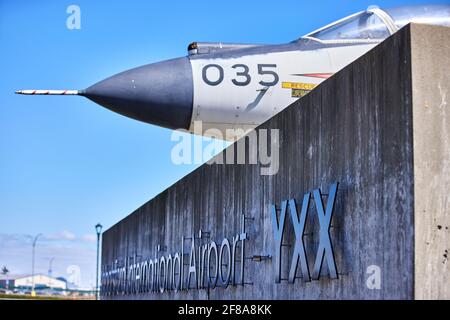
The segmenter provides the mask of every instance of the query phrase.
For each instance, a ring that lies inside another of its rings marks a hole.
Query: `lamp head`
[[[96,231],[98,235],[101,234],[102,226],[99,222],[95,227]]]

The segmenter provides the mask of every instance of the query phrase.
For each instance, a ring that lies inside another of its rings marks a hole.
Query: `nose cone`
[[[128,117],[148,123],[172,129],[189,129],[193,107],[193,86],[192,69],[189,59],[185,57],[143,66],[120,73],[104,80],[86,89],[82,94],[91,100],[113,111]]]

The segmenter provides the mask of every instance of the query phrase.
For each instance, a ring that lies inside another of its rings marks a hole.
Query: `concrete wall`
[[[225,237],[230,238],[239,233],[241,213],[255,220],[247,220],[246,256],[274,254],[274,241],[270,205],[294,198],[300,206],[304,193],[319,187],[325,194],[333,181],[340,182],[330,231],[339,279],[330,279],[325,262],[320,280],[307,283],[298,278],[293,285],[285,280],[275,284],[275,260],[259,262],[245,259],[245,285],[177,292],[104,295],[105,299],[371,299],[413,299],[415,294],[421,297],[441,296],[449,293],[448,289],[420,290],[419,286],[437,285],[445,276],[433,281],[435,275],[449,270],[440,264],[444,237],[437,239],[437,233],[432,226],[441,223],[444,229],[448,225],[449,196],[418,196],[444,182],[449,185],[449,157],[441,154],[448,151],[448,117],[442,117],[446,104],[436,104],[444,95],[433,90],[433,108],[437,109],[428,117],[440,127],[428,123],[416,110],[416,104],[429,98],[411,90],[423,90],[420,79],[412,78],[412,71],[425,77],[430,88],[438,86],[429,72],[433,70],[416,64],[427,49],[420,45],[427,38],[430,44],[449,35],[449,30],[422,26],[408,26],[322,84],[318,88],[259,127],[280,130],[280,168],[277,175],[261,176],[259,165],[204,165],[176,183],[104,233],[102,249],[102,265],[105,272],[115,263],[130,264],[179,251],[182,237],[190,237],[201,229],[210,233],[210,238],[220,242]],[[318,220],[312,200],[304,239],[311,274],[319,241]],[[287,279],[295,240],[291,219],[287,214],[282,257],[282,278]],[[434,179],[430,181],[426,172],[419,184],[413,182],[428,159],[418,160],[428,154],[430,142],[435,143],[434,164],[428,169]],[[379,290],[366,285],[374,270],[380,270],[381,281]],[[441,73],[440,88],[448,88],[449,63]],[[431,253],[423,242],[434,236],[439,243]],[[436,129],[428,138],[417,138],[422,133],[429,132],[429,127]],[[429,211],[434,215],[422,215],[414,207]],[[184,250],[189,252],[191,240],[185,239]],[[421,122],[422,130],[413,130],[413,123]],[[166,250],[156,253],[157,244]],[[424,260],[435,261],[431,268]],[[413,232],[420,234],[416,241]],[[417,220],[427,225],[419,226]],[[415,279],[415,263],[418,271]]]
[[[416,25],[412,25],[412,32],[414,36],[411,41],[412,51],[413,98],[414,178],[415,235],[416,239],[415,254],[415,294],[417,299],[450,299],[450,229],[450,108],[448,101],[450,94],[450,33],[448,28]]]

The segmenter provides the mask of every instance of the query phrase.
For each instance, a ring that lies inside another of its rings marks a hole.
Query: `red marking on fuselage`
[[[318,78],[327,79],[333,75],[333,73],[313,73],[311,74],[295,74],[296,76],[300,76],[309,77]]]

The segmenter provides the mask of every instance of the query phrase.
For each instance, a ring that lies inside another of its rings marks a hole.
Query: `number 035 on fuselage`
[[[23,94],[74,95],[82,95],[111,110],[131,118],[152,124],[172,129],[184,129],[193,132],[195,121],[201,121],[203,130],[214,128],[219,130],[229,140],[239,139],[240,134],[230,136],[227,129],[240,129],[241,134],[247,132],[279,112],[296,100],[307,94],[323,81],[365,53],[409,22],[436,24],[450,26],[450,5],[420,5],[387,9],[371,7],[312,32],[290,43],[277,45],[206,43],[195,42],[189,45],[188,56],[143,66],[120,73],[102,81],[84,90],[21,90],[16,92]]]

